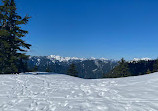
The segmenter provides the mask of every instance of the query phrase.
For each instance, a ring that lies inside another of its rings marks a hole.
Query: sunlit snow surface
[[[0,111],[158,111],[158,73],[151,74],[142,76],[123,78],[115,79],[106,79],[90,80],[86,80],[78,78],[71,77],[66,75],[9,75],[0,75]]]

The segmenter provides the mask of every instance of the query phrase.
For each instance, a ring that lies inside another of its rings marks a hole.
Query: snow
[[[54,61],[56,60],[60,62],[67,62],[71,60],[78,60],[82,61],[87,60],[99,60],[106,61],[109,59],[103,58],[97,59],[93,57],[89,58],[85,58],[71,57],[64,57],[57,55],[51,55],[46,58],[50,59],[52,62],[56,62]]]
[[[90,60],[96,60],[96,58],[95,57],[91,57]]]
[[[133,77],[122,78],[112,79],[99,79],[93,80],[95,79],[88,80],[72,77],[65,75],[60,74],[44,75],[33,75],[32,76],[30,72],[28,75],[24,74],[16,75],[0,75],[0,111],[158,111],[158,73],[155,73],[141,76]]]
[[[134,62],[135,61],[136,62],[141,60],[148,61],[153,59],[146,57],[144,58],[135,58],[131,61],[129,62]]]
[[[102,57],[102,58],[99,59],[105,61],[108,60],[108,59]]]
[[[96,69],[92,70],[93,72],[97,71],[97,67]]]
[[[60,62],[66,62],[70,60],[81,60],[81,61],[85,60],[85,58],[71,57],[62,57],[58,55],[51,55],[47,57],[48,59],[53,60],[51,61],[58,60]]]

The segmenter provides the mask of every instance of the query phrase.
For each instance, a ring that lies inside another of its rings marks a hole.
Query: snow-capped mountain
[[[51,60],[52,60],[52,62],[58,61],[61,62],[65,62],[77,60],[78,61],[91,60],[99,60],[106,61],[109,59],[103,58],[97,59],[93,57],[89,58],[85,58],[71,57],[64,57],[57,55],[51,55],[46,57]]]
[[[147,57],[145,58],[134,58],[134,61],[138,61],[141,60],[148,61],[153,59]]]
[[[117,61],[115,60],[110,60],[103,58],[97,59],[93,57],[89,58],[85,58],[71,57],[63,57],[56,55],[51,55],[49,56],[34,56],[30,57],[29,61],[28,62],[29,68],[32,69],[36,66],[38,66],[38,71],[45,71],[49,68],[51,72],[60,73],[67,73],[67,71],[69,67],[70,64],[74,63],[76,66],[78,73],[79,76],[83,78],[99,78],[103,76],[103,74],[107,73],[108,72],[112,69],[117,65]]]
[[[142,61],[140,60],[144,61],[148,61],[153,59],[146,57],[144,58],[135,58],[129,62],[133,62]]]
[[[62,57],[58,55],[51,55],[47,57],[48,59],[52,60],[52,62],[58,61],[61,62],[66,62],[76,60],[81,60],[79,61],[87,60],[85,58],[71,57]]]

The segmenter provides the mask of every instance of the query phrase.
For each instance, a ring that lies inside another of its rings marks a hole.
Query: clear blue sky
[[[16,0],[17,4],[18,12],[23,15],[28,14],[32,17],[28,25],[23,27],[29,31],[29,33],[26,38],[27,42],[32,44],[31,52],[28,54],[35,55],[50,55],[52,54],[64,56],[90,57],[94,57],[98,58],[102,57],[110,59],[120,59],[122,56],[126,59],[132,59],[135,57],[143,57],[158,58],[158,0]]]

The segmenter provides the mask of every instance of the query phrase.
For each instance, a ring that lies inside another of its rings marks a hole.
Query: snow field
[[[0,111],[158,111],[158,73],[151,74],[142,76],[123,78],[115,79],[106,79],[86,80],[65,75],[60,74],[44,75],[0,75]]]

